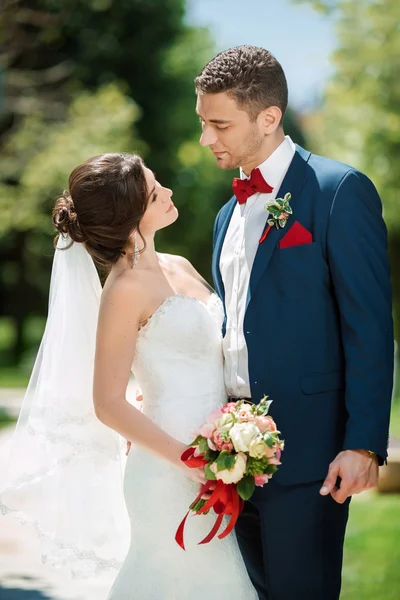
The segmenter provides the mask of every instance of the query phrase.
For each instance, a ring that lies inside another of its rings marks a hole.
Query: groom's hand
[[[320,490],[321,495],[326,495],[330,494],[335,501],[341,504],[350,496],[374,487],[378,484],[378,461],[376,457],[371,455],[365,450],[346,450],[339,453],[330,465],[328,474]],[[339,489],[336,485],[338,476],[341,480]]]

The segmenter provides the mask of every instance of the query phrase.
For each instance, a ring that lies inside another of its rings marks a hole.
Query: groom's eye
[[[218,127],[217,125],[216,129],[220,131],[222,131],[228,129],[229,126],[222,127]]]

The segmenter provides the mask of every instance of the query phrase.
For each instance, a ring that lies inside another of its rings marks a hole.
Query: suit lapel
[[[232,215],[237,203],[236,197],[234,195],[222,210],[224,211],[220,216],[222,224],[217,234],[212,259],[212,273],[218,295],[225,301],[225,295],[224,288],[219,265],[222,248],[225,237]]]
[[[272,256],[273,252],[277,246],[281,237],[285,234],[293,219],[294,215],[291,215],[285,228],[279,230],[274,226],[270,231],[267,237],[262,244],[259,244],[252,269],[251,273],[246,306],[247,307],[257,287],[264,272],[267,268]],[[282,198],[286,193],[291,192],[291,205],[294,210],[295,205],[306,179],[306,166],[311,154],[296,144],[296,151],[292,161],[276,196]]]

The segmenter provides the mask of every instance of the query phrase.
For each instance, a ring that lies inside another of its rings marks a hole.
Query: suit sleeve
[[[374,451],[381,459],[386,459],[392,390],[393,386],[394,340],[392,316],[392,296],[387,248],[387,231],[382,215],[382,204],[374,185],[364,174],[351,170],[345,175],[337,189],[331,210],[327,234],[327,251],[332,280],[339,311],[345,360],[346,378],[345,402],[348,414],[343,449],[365,449]]]

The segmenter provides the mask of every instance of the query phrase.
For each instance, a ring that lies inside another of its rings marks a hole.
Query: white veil
[[[41,540],[43,562],[68,567],[73,577],[92,577],[109,568],[119,569],[126,554],[130,537],[129,523],[123,497],[122,480],[122,438],[99,421],[93,412],[92,387],[96,332],[101,286],[95,266],[83,244],[72,243],[68,236],[60,236],[54,258],[50,287],[49,310],[46,327],[14,433],[0,465],[0,514],[13,514],[23,522],[33,525]]]

